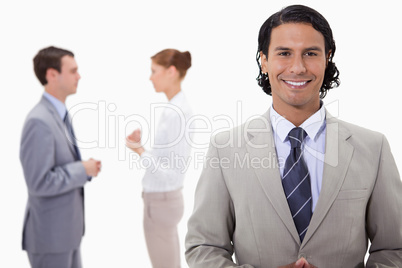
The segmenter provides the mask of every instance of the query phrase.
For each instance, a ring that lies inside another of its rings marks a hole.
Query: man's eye
[[[305,55],[308,56],[317,56],[317,54],[313,52],[306,52]]]
[[[279,55],[282,56],[288,56],[291,54],[288,52],[280,52]]]

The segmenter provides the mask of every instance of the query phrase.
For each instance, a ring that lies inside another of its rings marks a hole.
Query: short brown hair
[[[179,71],[180,77],[180,78],[184,78],[188,69],[191,67],[191,56],[190,52],[186,51],[185,52],[181,52],[175,49],[166,49],[159,52],[150,58],[155,62],[155,63],[164,67],[167,68],[173,65]]]
[[[39,51],[33,60],[34,67],[34,71],[37,77],[42,85],[46,85],[48,81],[46,79],[46,75],[47,69],[51,68],[61,72],[61,58],[65,56],[69,56],[74,57],[74,54],[70,51],[52,46],[50,46]]]

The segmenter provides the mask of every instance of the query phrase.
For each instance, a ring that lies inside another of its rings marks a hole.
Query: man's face
[[[327,56],[325,53],[325,43],[323,35],[312,27],[310,24],[294,23],[289,23],[278,26],[272,30],[270,44],[268,48],[268,58],[261,54],[263,72],[268,72],[268,76],[270,81],[272,92],[273,104],[276,111],[282,112],[290,108],[305,109],[310,110],[319,107],[319,91],[323,82],[327,61]]]
[[[58,87],[59,90],[62,95],[67,96],[73,94],[75,94],[77,89],[79,79],[81,78],[78,72],[78,67],[76,62],[74,58],[70,56],[63,56],[61,59],[61,72],[59,73],[58,74],[56,79]]]

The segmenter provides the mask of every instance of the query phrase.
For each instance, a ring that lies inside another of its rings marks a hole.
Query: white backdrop
[[[84,105],[85,109],[74,121],[77,136],[86,143],[92,142],[93,148],[82,149],[83,158],[93,157],[103,161],[103,169],[99,176],[86,185],[86,232],[82,245],[83,267],[150,267],[142,230],[141,179],[144,171],[132,166],[129,153],[124,146],[124,136],[137,126],[136,119],[142,117],[149,121],[151,103],[166,102],[165,96],[155,93],[149,80],[150,70],[150,56],[165,48],[174,48],[191,51],[193,62],[182,87],[196,114],[203,115],[211,121],[211,128],[201,124],[204,129],[196,138],[199,144],[206,143],[211,133],[230,125],[222,116],[231,117],[235,126],[253,115],[266,112],[272,100],[256,85],[257,68],[255,57],[259,27],[271,14],[294,1],[235,1],[121,1],[86,1],[24,0],[19,1],[1,1],[0,6],[0,77],[2,94],[0,112],[2,128],[0,132],[2,145],[1,155],[0,204],[1,209],[0,232],[0,267],[29,267],[26,255],[21,249],[21,236],[23,216],[27,197],[26,188],[19,160],[19,142],[25,116],[38,101],[43,90],[33,73],[32,59],[39,49],[51,45],[73,50],[82,77],[77,94],[68,98],[66,106]],[[340,70],[341,86],[332,90],[324,100],[333,114],[344,120],[385,133],[390,143],[399,168],[402,160],[402,142],[397,135],[401,85],[398,78],[401,73],[400,32],[401,26],[398,0],[368,1],[339,1],[305,0],[298,3],[309,5],[323,14],[332,26],[337,46],[334,60]],[[187,172],[184,189],[186,206],[184,216],[180,224],[180,239],[184,241],[187,220],[192,211],[194,190],[202,167],[199,156],[206,151],[205,147],[193,150],[195,160]],[[182,257],[183,267],[188,267]]]

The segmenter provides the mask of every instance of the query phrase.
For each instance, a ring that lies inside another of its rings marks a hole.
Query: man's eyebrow
[[[316,46],[313,46],[311,47],[306,48],[303,50],[308,51],[320,51],[321,53],[322,49],[320,47]],[[276,51],[287,51],[292,50],[291,48],[280,46],[279,46],[274,49]]]
[[[277,47],[273,50],[278,51],[287,51],[292,49],[289,48],[280,46],[278,47]]]
[[[319,47],[317,46],[313,46],[305,49],[307,51],[317,51],[321,52],[323,50]]]

